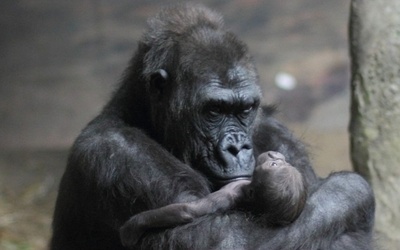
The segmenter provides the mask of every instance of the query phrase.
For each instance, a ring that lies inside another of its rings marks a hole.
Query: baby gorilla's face
[[[253,182],[255,185],[268,186],[272,187],[274,185],[283,185],[282,187],[286,186],[288,181],[292,181],[297,182],[301,181],[301,176],[299,172],[288,163],[286,162],[285,157],[281,153],[273,151],[269,151],[262,154],[258,157],[258,163],[256,168],[253,174]]]
[[[257,160],[258,164],[258,167],[265,168],[274,167],[278,167],[278,165],[282,167],[286,166],[286,165],[291,167],[291,165],[290,164],[286,162],[285,157],[284,155],[278,152],[273,151],[269,151],[260,155]]]
[[[258,165],[256,170],[263,172],[263,170],[266,170],[270,168],[277,168],[281,169],[283,168],[292,167],[291,165],[286,162],[284,155],[278,152],[272,151],[268,151],[268,152],[261,154],[258,158]]]
[[[256,206],[255,209],[257,210],[262,214],[266,214],[265,218],[267,218],[269,223],[275,225],[281,225],[290,223],[300,214],[305,204],[307,193],[302,176],[298,170],[286,162],[285,158],[280,152],[270,151],[260,155],[258,158],[258,164],[253,174],[252,180],[249,186],[248,192],[249,198],[253,198]]]

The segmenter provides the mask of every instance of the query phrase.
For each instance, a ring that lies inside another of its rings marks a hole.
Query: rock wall
[[[386,249],[400,249],[400,139],[400,0],[376,0],[372,1],[352,0],[351,7],[350,30],[350,39],[352,63],[352,86],[351,121],[350,125],[352,160],[354,169],[366,177],[372,185],[375,193],[377,203],[376,220],[376,230],[380,245]]]

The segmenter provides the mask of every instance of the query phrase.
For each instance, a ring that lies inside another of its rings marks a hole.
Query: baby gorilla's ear
[[[243,191],[244,193],[244,198],[246,201],[250,201],[254,199],[254,188],[251,184],[246,186],[245,187]]]

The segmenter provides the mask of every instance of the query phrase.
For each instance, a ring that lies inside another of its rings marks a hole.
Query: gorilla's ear
[[[163,95],[165,87],[166,87],[169,79],[169,76],[167,72],[163,69],[159,69],[150,76],[150,90],[152,94],[159,98]]]

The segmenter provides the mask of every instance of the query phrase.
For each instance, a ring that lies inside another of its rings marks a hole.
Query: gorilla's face
[[[259,89],[252,80],[247,78],[246,72],[241,72],[241,75],[237,74],[232,74],[230,79],[224,82],[220,80],[215,79],[208,84],[201,87],[197,93],[198,97],[196,99],[199,105],[197,111],[196,132],[197,142],[199,146],[192,165],[204,172],[213,180],[217,182],[228,182],[240,178],[250,178],[253,172],[255,163],[251,138],[255,120],[260,100]],[[237,73],[241,70],[237,68]]]
[[[255,165],[252,143],[251,139],[261,96],[256,71],[245,46],[241,43],[230,33],[208,33],[204,30],[196,35],[194,31],[191,36],[179,42],[179,57],[174,59],[174,67],[170,67],[156,77],[156,81],[152,85],[163,86],[157,93],[162,93],[159,104],[153,107],[153,122],[158,130],[158,136],[161,143],[177,157],[194,168],[202,172],[214,183],[220,184],[243,178],[251,178]]]
[[[251,68],[244,67],[240,65],[226,71],[226,75],[220,75],[213,73],[206,74],[206,77],[199,75],[190,77],[191,84],[182,84],[183,87],[176,91],[177,95],[173,99],[178,100],[171,108],[179,113],[175,119],[166,116],[166,120],[170,120],[167,138],[168,143],[167,148],[171,148],[176,156],[196,169],[204,173],[214,184],[223,184],[237,179],[250,178],[255,166],[252,141],[251,140],[260,101],[260,89],[256,83],[257,78]]]

